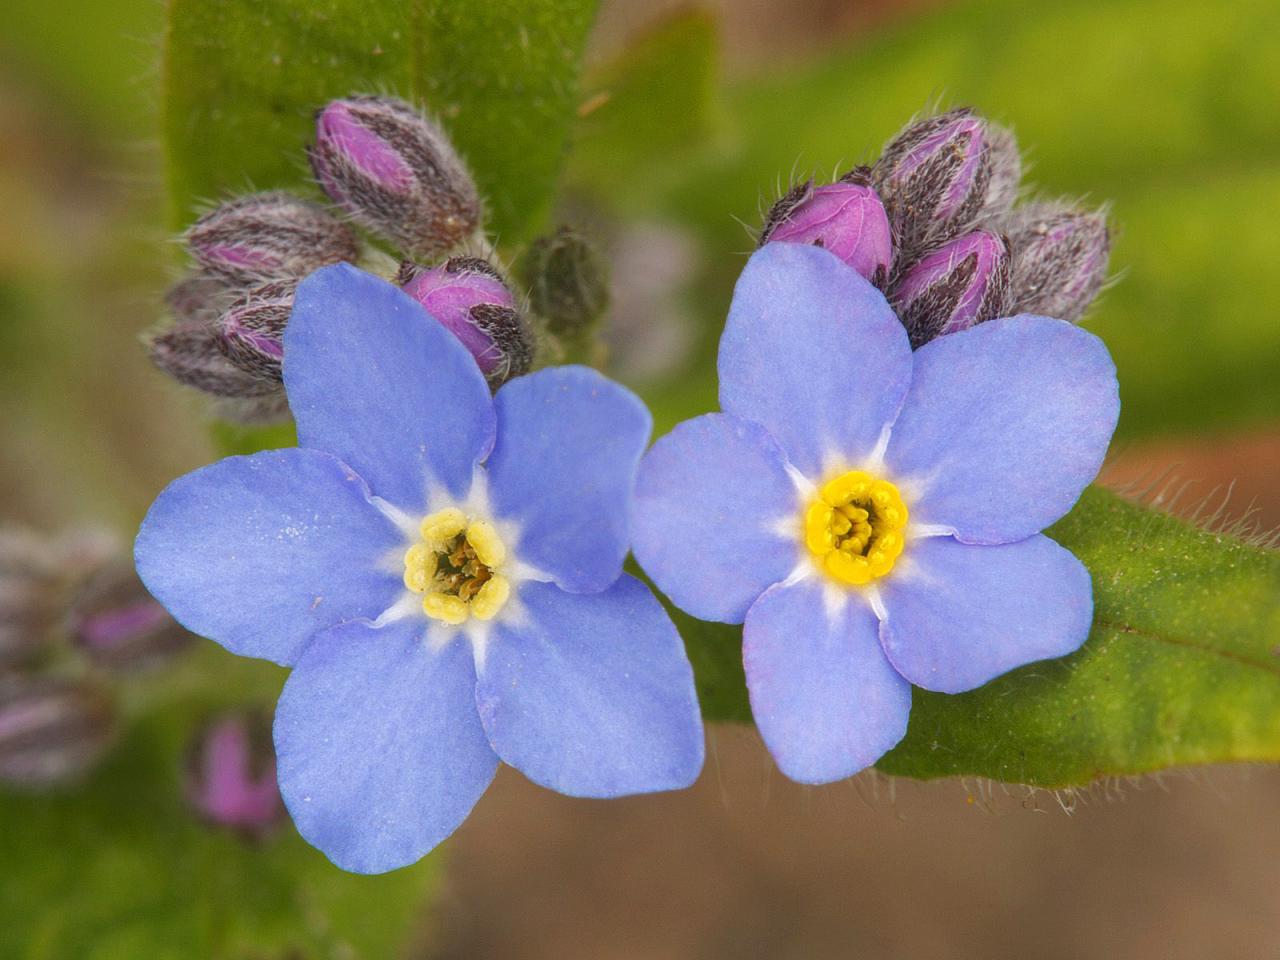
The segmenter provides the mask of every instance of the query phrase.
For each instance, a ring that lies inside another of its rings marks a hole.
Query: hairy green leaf
[[[242,190],[301,186],[308,177],[302,149],[311,136],[312,114],[329,99],[360,92],[385,92],[418,99],[444,123],[468,161],[488,202],[491,228],[503,242],[519,240],[534,227],[550,201],[575,109],[580,56],[595,9],[595,0],[496,0],[481,5],[431,0],[398,3],[355,0],[170,0],[163,73],[165,101],[163,123],[173,217],[178,225],[188,221],[196,204]]]
[[[1094,578],[1095,622],[1088,642],[1075,656],[1024,666],[966,695],[942,695],[916,689],[907,738],[877,764],[884,772],[921,778],[967,774],[1045,787],[1083,785],[1099,777],[1138,774],[1174,766],[1229,761],[1280,761],[1280,555],[1224,534],[1207,533],[1093,487],[1070,514],[1047,532],[1086,563]],[[750,715],[740,662],[740,629],[682,619],[706,712],[711,719],[742,720]]]

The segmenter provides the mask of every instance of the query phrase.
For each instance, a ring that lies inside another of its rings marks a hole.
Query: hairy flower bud
[[[931,253],[906,271],[891,293],[890,299],[909,334],[913,347],[918,347],[938,336],[955,333],[1005,313],[1010,277],[1008,247],[1001,236],[985,231],[975,231],[949,243]]]
[[[1013,131],[989,122],[986,127],[985,134],[991,170],[986,199],[981,215],[984,222],[1007,214],[1017,200],[1022,174],[1021,157]]]
[[[352,230],[321,206],[282,192],[276,191],[245,196],[224,204],[200,219],[184,234],[187,245],[194,258],[205,270],[234,284],[254,285],[273,280],[303,277],[322,266],[342,261],[354,262],[359,256],[359,244]]]
[[[893,260],[892,236],[886,211],[876,191],[871,187],[867,168],[856,168],[835,183],[814,187],[812,179],[799,184],[777,201],[768,213],[760,238],[760,245],[773,241],[818,245],[830,251],[875,285],[883,287]]]
[[[936,245],[967,231],[981,219],[1002,211],[1001,206],[1012,202],[1020,172],[1016,145],[1007,130],[995,132],[968,108],[961,108],[908,125],[887,147],[872,169],[871,179],[885,205],[893,229],[899,261],[905,263]]]
[[[255,838],[260,837],[282,822],[285,811],[276,781],[276,765],[269,718],[257,711],[239,711],[216,719],[199,732],[187,752],[187,796],[198,814],[209,822],[236,830]]]
[[[23,674],[0,675],[0,782],[15,786],[37,788],[60,784],[82,775],[100,759],[112,742],[115,731],[115,704],[105,688],[88,682],[51,677],[35,677]]]
[[[180,322],[194,323],[199,322],[212,323],[230,303],[236,294],[236,288],[229,285],[227,281],[203,269],[191,270],[165,292],[165,302],[175,319]]]
[[[363,226],[394,241],[408,255],[427,258],[445,253],[473,233],[480,221],[480,199],[475,183],[444,132],[404,101],[387,97],[357,96],[331,102],[317,114],[317,140],[308,153],[315,176],[325,192]]]
[[[238,368],[260,380],[282,383],[283,334],[292,310],[297,280],[273,282],[250,290],[240,296],[218,319],[217,343],[226,357]]]
[[[278,380],[256,376],[234,365],[224,354],[217,329],[199,321],[180,321],[169,328],[152,336],[147,345],[149,356],[158,368],[179,382],[216,397],[245,399],[271,395],[282,390]]]
[[[167,660],[186,648],[194,637],[173,620],[162,606],[152,598],[140,581],[132,563],[122,561],[103,566],[82,585],[72,599],[68,627],[74,643],[93,663],[110,669],[129,670],[152,667]]]
[[[1105,282],[1110,248],[1110,237],[1105,210],[1082,212],[1062,204],[1037,203],[1015,211],[1006,223],[1012,259],[1011,312],[1029,312],[1076,322],[1083,316]]]
[[[515,299],[495,269],[485,260],[473,257],[454,257],[437,267],[425,269],[407,262],[402,265],[397,281],[408,294],[424,306],[429,314],[453,333],[472,354],[491,387],[495,389],[508,379],[528,372],[533,356],[532,336],[524,320],[516,308]]]
[[[578,231],[569,226],[561,226],[552,233],[534,240],[520,263],[520,276],[529,292],[531,309],[546,321],[548,329],[554,334],[568,340],[582,340],[594,329],[609,307],[610,296],[608,264],[596,246]]]
[[[62,587],[55,553],[44,539],[29,531],[7,528],[0,531],[0,668],[31,663],[47,649],[50,635],[60,616]]]

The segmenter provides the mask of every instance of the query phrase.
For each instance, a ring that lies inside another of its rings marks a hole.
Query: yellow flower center
[[[500,611],[510,595],[510,582],[497,571],[507,558],[507,549],[492,524],[487,521],[468,518],[461,510],[450,508],[424,517],[420,527],[421,541],[412,545],[404,555],[404,584],[410,590],[423,596],[423,610],[428,616],[452,625],[462,624],[472,617],[481,620],[490,620]]]
[[[904,548],[908,511],[896,486],[862,471],[855,470],[840,475],[824,484],[804,512],[803,527],[806,545],[823,571],[839,582],[854,585],[863,585],[887,574]]]

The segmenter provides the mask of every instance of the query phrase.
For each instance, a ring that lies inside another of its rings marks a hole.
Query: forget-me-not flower
[[[377,873],[413,862],[449,835],[469,812],[504,760],[541,785],[574,796],[603,797],[684,787],[695,779],[703,762],[702,731],[690,665],[674,625],[646,586],[620,571],[628,548],[629,509],[636,468],[651,428],[649,412],[633,394],[586,367],[553,368],[509,381],[493,397],[470,353],[414,300],[389,283],[344,264],[320,269],[301,284],[284,337],[284,384],[297,426],[300,447],[226,459],[174,481],[153,504],[136,541],[136,560],[145,584],[182,624],[236,652],[293,667],[277,707],[274,730],[281,792],[302,835],[346,870]]]
[[[678,606],[703,619],[743,624],[743,656],[753,713],[766,744],[786,775],[812,784],[842,779],[870,765],[904,736],[911,704],[911,685],[951,693],[972,689],[1019,665],[1072,652],[1086,640],[1092,617],[1091,579],[1081,562],[1039,531],[1065,514],[1100,467],[1119,412],[1118,387],[1110,355],[1097,337],[1064,321],[1028,315],[999,319],[932,341],[913,354],[903,327],[879,291],[833,254],[818,247],[773,242],[752,255],[737,285],[719,351],[721,412],[689,420],[658,441],[642,462],[636,488],[634,551],[642,567]]]

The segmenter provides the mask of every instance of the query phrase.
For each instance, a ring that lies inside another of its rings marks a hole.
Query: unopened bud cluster
[[[791,242],[821,245],[886,293],[917,348],[938,336],[958,332],[996,317],[1030,312],[1078,322],[1105,282],[1110,237],[1104,211],[1084,212],[1064,203],[1015,205],[1022,168],[1013,134],[964,107],[914,122],[892,140],[872,166],[856,168],[835,183],[817,186],[811,180],[797,185],[774,205],[766,217],[759,242]]]
[[[0,529],[0,785],[41,789],[83,776],[104,754],[114,739],[117,715],[115,685],[122,676],[169,661],[193,639],[146,591],[116,541],[91,531],[49,538],[27,530]]]
[[[369,251],[355,227],[368,231],[375,245],[416,260],[442,257],[477,235],[483,213],[476,185],[442,129],[407,103],[388,97],[357,96],[331,102],[316,114],[316,140],[307,153],[318,184],[337,210],[278,190],[239,197],[205,214],[182,236],[194,267],[165,297],[174,323],[150,336],[147,346],[153,362],[172,378],[212,398],[217,416],[249,423],[273,422],[289,416],[282,385],[283,336],[298,283],[314,270],[336,262],[360,262]],[[455,332],[474,353],[492,385],[528,369],[534,345],[508,291],[500,297],[477,289],[463,314],[431,315]],[[451,260],[425,273],[447,274],[451,282],[463,283]],[[433,296],[447,313],[463,294]]]

